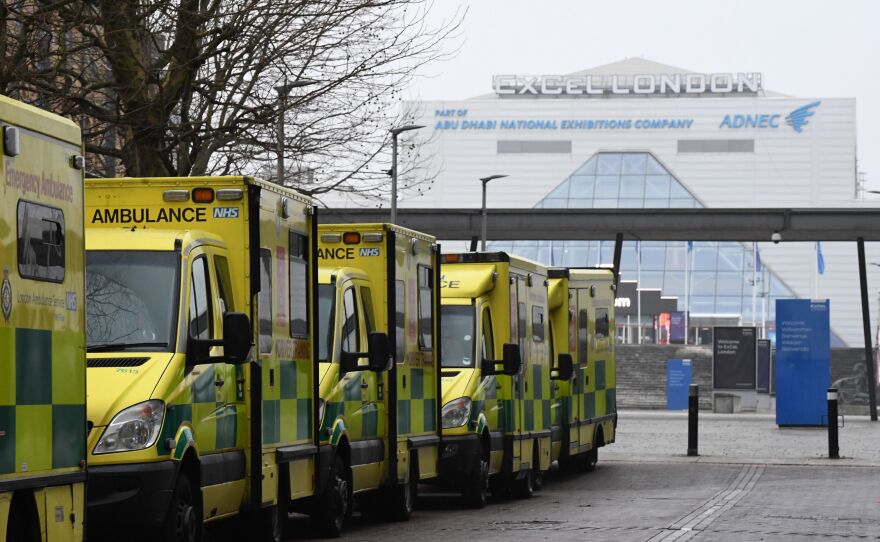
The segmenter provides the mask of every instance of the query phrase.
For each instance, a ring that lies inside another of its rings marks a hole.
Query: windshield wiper
[[[141,347],[154,346],[163,348],[168,346],[168,342],[135,342],[131,343],[112,343],[89,345],[87,347],[87,352],[105,352],[118,350],[122,350],[133,347]]]

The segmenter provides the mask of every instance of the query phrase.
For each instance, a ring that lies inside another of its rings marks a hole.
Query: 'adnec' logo
[[[745,128],[764,129],[777,129],[782,128],[781,122],[782,114],[778,113],[767,114],[729,114],[725,115],[718,128],[739,129]],[[806,125],[809,124],[809,118],[815,115],[814,109],[820,105],[822,101],[816,101],[797,108],[784,117],[785,123],[798,133],[802,133]]]
[[[815,113],[812,109],[820,105],[822,101],[816,101],[796,109],[787,115],[785,119],[786,123],[799,133],[803,132],[803,127],[809,123],[809,117],[813,116]]]

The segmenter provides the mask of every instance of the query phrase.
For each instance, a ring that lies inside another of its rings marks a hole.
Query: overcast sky
[[[855,97],[857,101],[858,147],[859,170],[867,172],[869,190],[880,190],[880,0],[803,1],[763,0],[712,1],[708,0],[639,0],[566,1],[480,0],[473,1],[436,0],[430,16],[435,25],[467,10],[457,44],[461,50],[453,59],[426,67],[409,92],[412,99],[463,99],[491,92],[491,77],[496,74],[564,74],[632,57],[641,57],[701,73],[724,72],[763,72],[765,88],[802,98]]]

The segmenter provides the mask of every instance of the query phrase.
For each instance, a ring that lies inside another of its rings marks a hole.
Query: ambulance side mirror
[[[392,361],[390,342],[388,334],[380,332],[373,332],[369,334],[368,345],[368,355],[369,369],[376,372],[382,372],[390,369]]]
[[[521,358],[518,344],[503,344],[503,355],[501,360],[493,360],[483,359],[482,371],[484,376],[499,375],[506,375],[511,376],[519,373],[521,365]]]
[[[558,355],[557,366],[551,370],[551,380],[560,380],[565,381],[570,380],[573,374],[573,360],[571,354],[567,353],[561,353]]]
[[[248,357],[253,341],[253,332],[249,318],[246,314],[237,312],[226,312],[223,318],[223,342],[225,362],[231,364],[241,364],[247,362]]]
[[[368,338],[368,348],[367,352],[350,352],[342,351],[340,359],[341,371],[344,373],[368,370],[376,372],[381,372],[389,369],[391,359],[389,339],[386,333],[379,332],[371,332]]]
[[[504,366],[504,370],[503,374],[511,376],[518,374],[520,371],[522,364],[520,349],[518,344],[512,344],[508,343],[503,345],[503,357],[502,362]]]

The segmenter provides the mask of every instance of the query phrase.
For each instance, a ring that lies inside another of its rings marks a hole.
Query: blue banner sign
[[[827,412],[826,391],[830,384],[830,307],[828,301],[794,300],[787,299],[776,301],[776,420],[778,425],[819,426],[827,424],[826,416]]]
[[[688,407],[688,390],[689,386],[692,382],[692,362],[688,359],[669,359],[667,362],[667,410],[686,410]]]

